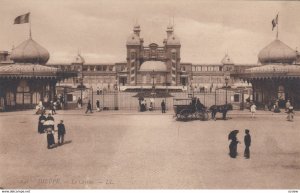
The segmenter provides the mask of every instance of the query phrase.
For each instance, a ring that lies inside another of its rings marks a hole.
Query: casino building
[[[135,91],[151,89],[154,85],[156,89],[166,89],[171,92],[186,92],[190,89],[197,91],[212,91],[225,85],[225,79],[229,77],[229,85],[232,87],[238,86],[247,87],[249,84],[240,80],[239,78],[235,77],[230,78],[231,72],[240,71],[257,65],[256,64],[240,65],[234,63],[231,57],[226,53],[224,57],[218,64],[196,64],[181,62],[181,43],[179,37],[175,35],[173,26],[169,25],[166,30],[166,36],[161,45],[152,42],[148,45],[144,45],[144,41],[141,35],[141,26],[135,25],[133,29],[133,33],[128,36],[126,43],[126,61],[115,63],[86,63],[82,55],[78,54],[70,64],[47,64],[50,66],[59,68],[63,70],[78,70],[78,77],[64,80],[58,84],[78,88],[82,83],[85,87],[102,90],[108,92],[112,92],[116,90],[123,91]]]

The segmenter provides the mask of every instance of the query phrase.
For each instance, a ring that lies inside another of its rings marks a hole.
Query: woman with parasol
[[[46,117],[46,121],[44,123],[45,132],[47,133],[47,147],[48,149],[52,148],[55,143],[54,134],[54,119],[49,112],[47,119]]]
[[[229,152],[230,150],[229,154],[231,158],[236,158],[237,154],[237,144],[240,143],[237,139],[237,135],[239,132],[238,130],[234,130],[230,132],[228,136],[228,140],[231,140],[231,142],[229,146]]]

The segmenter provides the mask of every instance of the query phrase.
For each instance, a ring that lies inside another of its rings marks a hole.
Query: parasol
[[[233,140],[236,136],[239,131],[238,130],[234,130],[230,132],[228,136],[228,140]]]

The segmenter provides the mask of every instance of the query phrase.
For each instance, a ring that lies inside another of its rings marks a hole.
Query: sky
[[[12,25],[16,16],[31,12],[32,38],[48,50],[50,54],[50,59],[48,63],[71,63],[79,51],[88,63],[112,63],[126,61],[126,39],[131,33],[136,22],[141,26],[141,36],[147,45],[153,42],[162,45],[166,34],[166,29],[169,23],[174,21],[174,32],[181,40],[181,62],[191,62],[196,64],[211,63],[219,63],[227,52],[234,62],[240,64],[256,64],[258,52],[276,38],[276,30],[272,31],[271,22],[279,12],[279,39],[294,49],[300,46],[300,2],[294,1],[216,1],[184,0],[64,0],[0,0],[0,49],[9,51],[21,43],[29,37],[29,24]]]

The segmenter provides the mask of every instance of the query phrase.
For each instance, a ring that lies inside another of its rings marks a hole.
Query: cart
[[[196,98],[187,98],[183,99],[173,99],[173,105],[176,119],[180,121],[198,120],[205,121],[209,119],[209,113],[206,107],[202,104],[197,103],[197,102]]]

